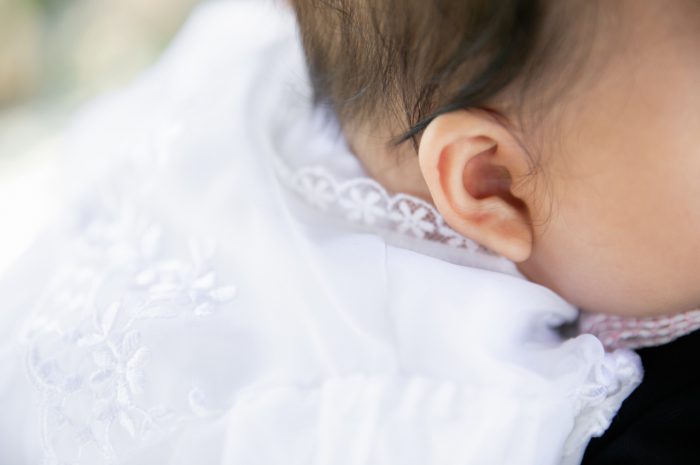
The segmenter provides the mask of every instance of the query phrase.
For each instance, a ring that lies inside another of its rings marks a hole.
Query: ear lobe
[[[528,169],[526,154],[507,129],[494,120],[488,115],[469,110],[458,110],[439,116],[430,123],[421,137],[419,149],[419,164],[434,203],[448,224],[456,231],[514,262],[523,262],[532,254],[533,232],[526,201],[515,196],[512,191],[512,179],[525,173]]]

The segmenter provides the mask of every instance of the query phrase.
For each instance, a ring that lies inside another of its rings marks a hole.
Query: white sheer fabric
[[[261,1],[204,4],[196,12],[158,64],[130,87],[99,100],[82,112],[67,139],[72,159],[62,179],[71,194],[62,220],[47,231],[2,283],[0,329],[0,464],[239,464],[243,465],[476,464],[542,465],[578,462],[589,437],[603,433],[623,400],[641,381],[639,358],[632,351],[605,352],[599,340],[589,334],[563,341],[553,326],[576,319],[577,310],[547,289],[523,279],[510,263],[453,234],[429,206],[410,196],[390,196],[364,176],[332,124],[310,109],[308,85],[292,17],[280,7]]]

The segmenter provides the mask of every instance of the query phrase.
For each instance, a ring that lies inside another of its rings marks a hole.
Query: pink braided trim
[[[650,317],[640,318],[588,313],[582,312],[579,321],[579,333],[589,333],[595,335],[603,344],[606,350],[614,350],[620,348],[634,349],[665,344],[700,328],[700,309],[670,316]]]

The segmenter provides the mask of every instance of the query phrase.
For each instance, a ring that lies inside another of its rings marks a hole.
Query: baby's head
[[[700,49],[700,3],[690,0],[430,0],[291,0],[297,15],[317,104],[327,104],[336,112],[349,144],[369,174],[393,192],[407,192],[432,201],[452,228],[512,260],[530,280],[548,286],[584,310],[638,316],[675,313],[700,308]]]

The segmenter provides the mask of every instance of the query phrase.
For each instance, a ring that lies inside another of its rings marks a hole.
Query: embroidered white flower
[[[187,261],[172,258],[146,261],[142,265],[140,270],[134,275],[134,286],[145,289],[149,297],[146,303],[139,313],[154,316],[162,316],[175,315],[183,309],[189,309],[198,317],[209,316],[222,304],[226,303],[234,298],[237,292],[236,286],[230,285],[216,285],[216,275],[210,264],[215,252],[215,243],[209,240],[192,240],[189,244],[191,259]]]
[[[174,315],[180,312],[182,308],[191,309],[193,314],[199,317],[211,315],[220,304],[226,303],[234,298],[237,292],[236,286],[230,285],[224,285],[220,286],[216,284],[216,273],[207,267],[199,266],[175,260],[164,260],[153,264],[135,276],[135,284],[144,287],[149,296],[149,300],[142,313],[154,316],[161,316]]]
[[[89,381],[90,386],[99,402],[97,409],[97,420],[108,423],[118,420],[121,426],[134,438],[137,434],[136,419],[132,416],[138,412],[141,416],[149,416],[134,404],[134,396],[142,392],[145,384],[145,376],[144,369],[148,359],[148,348],[140,345],[140,333],[135,329],[122,336],[119,346],[109,341],[93,351],[93,358],[96,368],[90,376]]]
[[[308,202],[324,210],[332,203],[335,197],[333,191],[332,186],[326,179],[309,177],[302,177],[300,181],[301,192]]]
[[[466,248],[471,249],[472,248],[469,240],[463,237],[450,228],[446,226],[440,226],[437,231],[443,236],[447,238],[446,243],[451,246],[455,247]]]
[[[173,247],[177,237],[163,238],[163,229],[133,208],[118,204],[114,209],[97,206],[95,212],[90,212],[75,243],[65,245],[74,248],[73,259],[54,277],[42,306],[27,326],[23,340],[27,345],[27,372],[41,395],[42,449],[45,464],[84,463],[97,453],[103,463],[116,463],[119,453],[129,447],[128,441],[115,445],[110,431],[119,426],[134,441],[148,440],[154,434],[166,434],[176,428],[185,417],[152,397],[147,380],[149,349],[142,341],[141,327],[149,320],[180,317],[207,317],[236,296],[236,286],[220,284],[214,264],[214,242],[205,240],[189,240],[189,251],[182,253],[183,247]],[[76,444],[74,448],[56,447],[66,441]]]
[[[371,225],[375,223],[377,219],[385,216],[386,212],[379,204],[382,198],[376,191],[370,190],[363,194],[359,187],[349,189],[349,197],[341,198],[339,202],[342,207],[347,210],[347,218],[352,221],[362,221],[366,224]]]
[[[399,232],[404,233],[408,231],[417,237],[423,238],[428,234],[433,233],[437,226],[432,222],[425,220],[429,213],[425,207],[421,206],[412,211],[407,202],[403,201],[398,204],[398,211],[395,210],[390,213],[390,218],[397,223]]]
[[[274,166],[279,178],[289,187],[301,195],[307,203],[322,210],[329,215],[338,215],[351,222],[361,224],[367,227],[386,229],[449,245],[450,246],[497,257],[495,253],[458,233],[448,226],[443,217],[431,204],[420,198],[404,193],[390,194],[375,180],[365,176],[339,181],[322,165],[314,165],[293,169],[280,158],[274,157]]]

